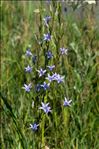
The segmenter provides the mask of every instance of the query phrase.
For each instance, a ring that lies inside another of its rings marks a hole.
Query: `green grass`
[[[88,6],[85,7],[85,14],[82,20],[78,20],[74,13],[76,12],[67,13],[67,14],[61,11],[61,4],[55,2],[55,3],[50,6],[44,1],[42,2],[38,1],[1,1],[1,94],[0,92],[1,100],[1,149],[39,149],[46,145],[51,149],[98,149],[99,147],[99,85],[99,46],[98,42],[99,38],[99,32],[98,27],[92,14],[87,8]],[[25,52],[28,45],[31,45],[31,51],[37,54],[38,58],[38,62],[33,69],[39,68],[42,66],[46,65],[44,59],[44,53],[43,49],[46,49],[46,45],[40,46],[37,42],[35,37],[42,38],[43,34],[48,31],[44,27],[42,19],[46,16],[44,15],[51,15],[52,19],[50,23],[50,31],[52,32],[53,38],[51,42],[48,46],[52,50],[54,55],[54,59],[50,63],[56,65],[55,71],[65,76],[65,84],[57,86],[56,84],[52,84],[51,88],[51,92],[41,93],[39,96],[33,89],[30,94],[26,94],[22,87],[24,82],[28,82],[32,80],[34,86],[38,82],[37,75],[35,71],[31,75],[25,74],[24,69],[28,62],[30,63],[32,62],[25,59]],[[53,112],[50,116],[44,115],[42,111],[38,112],[38,108],[40,104],[40,102],[36,100],[38,96],[41,102],[43,98],[45,101],[50,102]],[[29,127],[30,123],[36,120],[40,124],[39,128],[37,132],[33,132]],[[64,108],[62,105],[62,101],[64,100],[64,96],[69,97],[72,101],[71,107]],[[68,55],[63,57],[59,56],[58,51],[61,46],[68,47]],[[33,99],[35,102],[35,106],[36,107],[32,108],[32,103]],[[54,11],[55,7],[58,11],[58,17]],[[39,8],[39,12],[37,12]]]

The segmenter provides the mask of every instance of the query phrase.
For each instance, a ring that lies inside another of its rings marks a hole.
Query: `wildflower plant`
[[[59,44],[60,40],[59,36],[61,36],[61,21],[56,19],[54,21],[54,23],[58,24],[57,29],[60,30],[60,35],[55,36],[55,32],[53,32],[53,29],[51,25],[51,22],[54,18],[53,19],[53,14],[48,15],[50,16],[43,16],[41,22],[45,21],[41,27],[40,34],[42,40],[42,44],[41,45],[39,40],[37,43],[38,44],[40,50],[35,53],[32,53],[32,49],[30,49],[26,50],[26,55],[28,59],[28,63],[26,68],[25,66],[25,72],[32,72],[34,79],[32,82],[32,90],[30,84],[28,85],[24,84],[24,87],[23,87],[26,92],[31,92],[31,97],[33,93],[34,95],[33,108],[35,109],[34,114],[37,119],[33,119],[33,121],[37,121],[38,125],[37,123],[31,124],[30,123],[30,128],[36,133],[37,128],[41,131],[42,137],[42,143],[44,146],[44,137],[45,125],[51,125],[57,127],[57,120],[55,115],[59,113],[61,115],[63,107],[66,106],[71,106],[71,100],[67,102],[66,97],[63,105],[63,100],[62,98],[66,96],[65,83],[65,79],[66,75],[62,72],[61,65],[63,57],[63,54],[65,59],[68,55],[68,50],[64,48],[60,48],[63,47]],[[60,3],[57,3],[57,5],[55,11],[59,13],[58,16],[60,18],[61,9]],[[61,93],[61,90],[63,95],[60,94],[60,97],[58,97],[58,93],[60,89]],[[40,61],[41,57],[43,57],[42,62]],[[57,106],[57,104],[59,104],[60,110]],[[32,66],[30,66],[30,65],[32,60]],[[37,120],[39,116],[40,119],[38,121]],[[67,47],[67,45],[63,45],[66,47]],[[49,124],[44,124],[47,122]],[[34,64],[38,63],[37,64],[37,65]],[[34,106],[36,105],[37,107]]]
[[[73,112],[72,108],[74,105],[74,99],[70,99],[72,98],[73,90],[71,94],[71,92],[72,88],[69,81],[74,80],[70,78],[69,77],[70,73],[74,73],[73,67],[73,63],[71,67],[70,62],[71,64],[72,60],[70,60],[70,54],[74,50],[75,54],[76,53],[75,48],[76,46],[68,40],[71,37],[65,37],[64,35],[66,31],[65,26],[66,28],[68,23],[66,23],[62,15],[62,3],[58,1],[56,2],[53,2],[55,1],[49,3],[49,12],[47,15],[44,13],[40,14],[40,18],[38,28],[39,33],[35,34],[36,40],[35,46],[30,48],[32,49],[27,49],[25,55],[26,55],[28,60],[27,59],[25,70],[26,74],[28,71],[28,78],[27,80],[31,82],[28,86],[25,82],[23,89],[27,92],[25,93],[30,93],[31,98],[33,98],[33,122],[36,121],[37,123],[30,124],[30,128],[32,129],[34,133],[41,136],[41,146],[44,146],[47,139],[47,134],[50,138],[50,134],[53,134],[53,129],[55,133],[59,130],[61,134],[61,132],[59,128],[61,124],[61,129],[65,128],[68,124],[68,120],[72,111]],[[42,12],[42,8],[40,6],[39,11]],[[68,133],[67,126],[66,128],[65,130],[67,134]],[[77,28],[73,23],[73,27]],[[79,40],[78,36],[77,39],[73,39],[75,40]],[[72,85],[75,82],[71,82]],[[74,65],[76,65],[75,63],[74,61]],[[67,80],[67,76],[69,79]],[[65,98],[68,97],[69,99]],[[31,122],[29,123],[32,123],[32,119]],[[78,57],[80,60],[79,56]],[[32,100],[31,103],[32,105]],[[38,130],[37,132],[35,131]],[[31,86],[32,83],[32,87]]]

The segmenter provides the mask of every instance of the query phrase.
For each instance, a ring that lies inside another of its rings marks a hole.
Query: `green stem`
[[[35,149],[35,134],[33,134],[33,149]]]
[[[42,147],[46,146],[45,145],[45,139],[44,135],[45,129],[44,130],[45,122],[45,115],[43,113],[41,126],[42,130]]]

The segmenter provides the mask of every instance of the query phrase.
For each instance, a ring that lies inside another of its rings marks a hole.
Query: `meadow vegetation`
[[[45,149],[45,145],[51,149],[99,149],[99,27],[95,20],[94,11],[96,6],[91,4],[90,6],[86,3],[82,4],[78,3],[77,4],[73,3],[66,4],[66,2],[50,1],[1,1],[1,89],[0,93],[1,99],[1,142],[0,149]],[[82,13],[76,15],[76,10],[83,8]],[[49,67],[53,65],[53,68]]]

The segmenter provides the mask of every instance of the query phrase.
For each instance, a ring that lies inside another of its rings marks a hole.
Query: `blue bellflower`
[[[64,76],[60,76],[62,75],[55,73],[51,76],[49,75],[46,79],[50,80],[49,81],[53,81],[54,80],[58,82],[57,83],[65,82],[64,81]],[[52,80],[51,80],[51,79],[52,79]]]
[[[32,54],[29,48],[28,50],[27,48],[26,52],[26,56],[29,56],[27,57],[32,56]]]
[[[42,103],[44,102],[40,103],[43,105],[38,109],[42,109],[47,115],[50,111],[51,113],[51,107],[47,105],[49,105],[49,103]]]
[[[43,87],[44,90],[47,90],[49,88],[50,84],[49,82],[48,84],[45,82],[40,86]]]
[[[67,54],[68,49],[62,48],[60,48],[60,51],[62,55]]]
[[[69,104],[73,101],[71,100],[67,100],[65,96],[65,99],[63,105],[66,106],[72,106]]]
[[[55,65],[51,65],[53,66],[47,66],[51,72],[55,67]]]
[[[39,92],[41,88],[41,85],[38,83],[35,87],[36,91]]]
[[[48,77],[45,78],[50,82],[53,82],[51,81],[55,80],[55,78],[53,74],[52,76],[48,74]]]
[[[41,69],[36,71],[39,73],[39,77],[43,76],[46,72],[46,70],[44,70],[41,68]]]
[[[45,24],[48,28],[49,21],[51,20],[51,17],[50,16],[47,16],[43,19]]]
[[[32,67],[29,66],[29,64],[26,68],[25,66],[25,71],[30,73],[32,71]]]
[[[34,131],[36,131],[38,128],[39,124],[33,123],[35,124],[30,124],[30,128]]]
[[[56,77],[54,77],[58,84],[59,83],[64,82],[64,76],[60,76],[58,73]]]
[[[37,56],[35,54],[32,58],[32,61],[35,65],[37,58]]]
[[[51,36],[48,32],[47,34],[44,34],[44,39],[42,40],[46,41],[50,41],[51,40]]]
[[[31,83],[28,85],[24,84],[24,87],[21,88],[25,89],[26,92],[30,92],[30,90],[32,87]]]
[[[55,72],[53,75],[54,80],[56,80],[58,74]]]
[[[53,56],[51,51],[47,51],[46,53],[47,59],[51,59]]]

